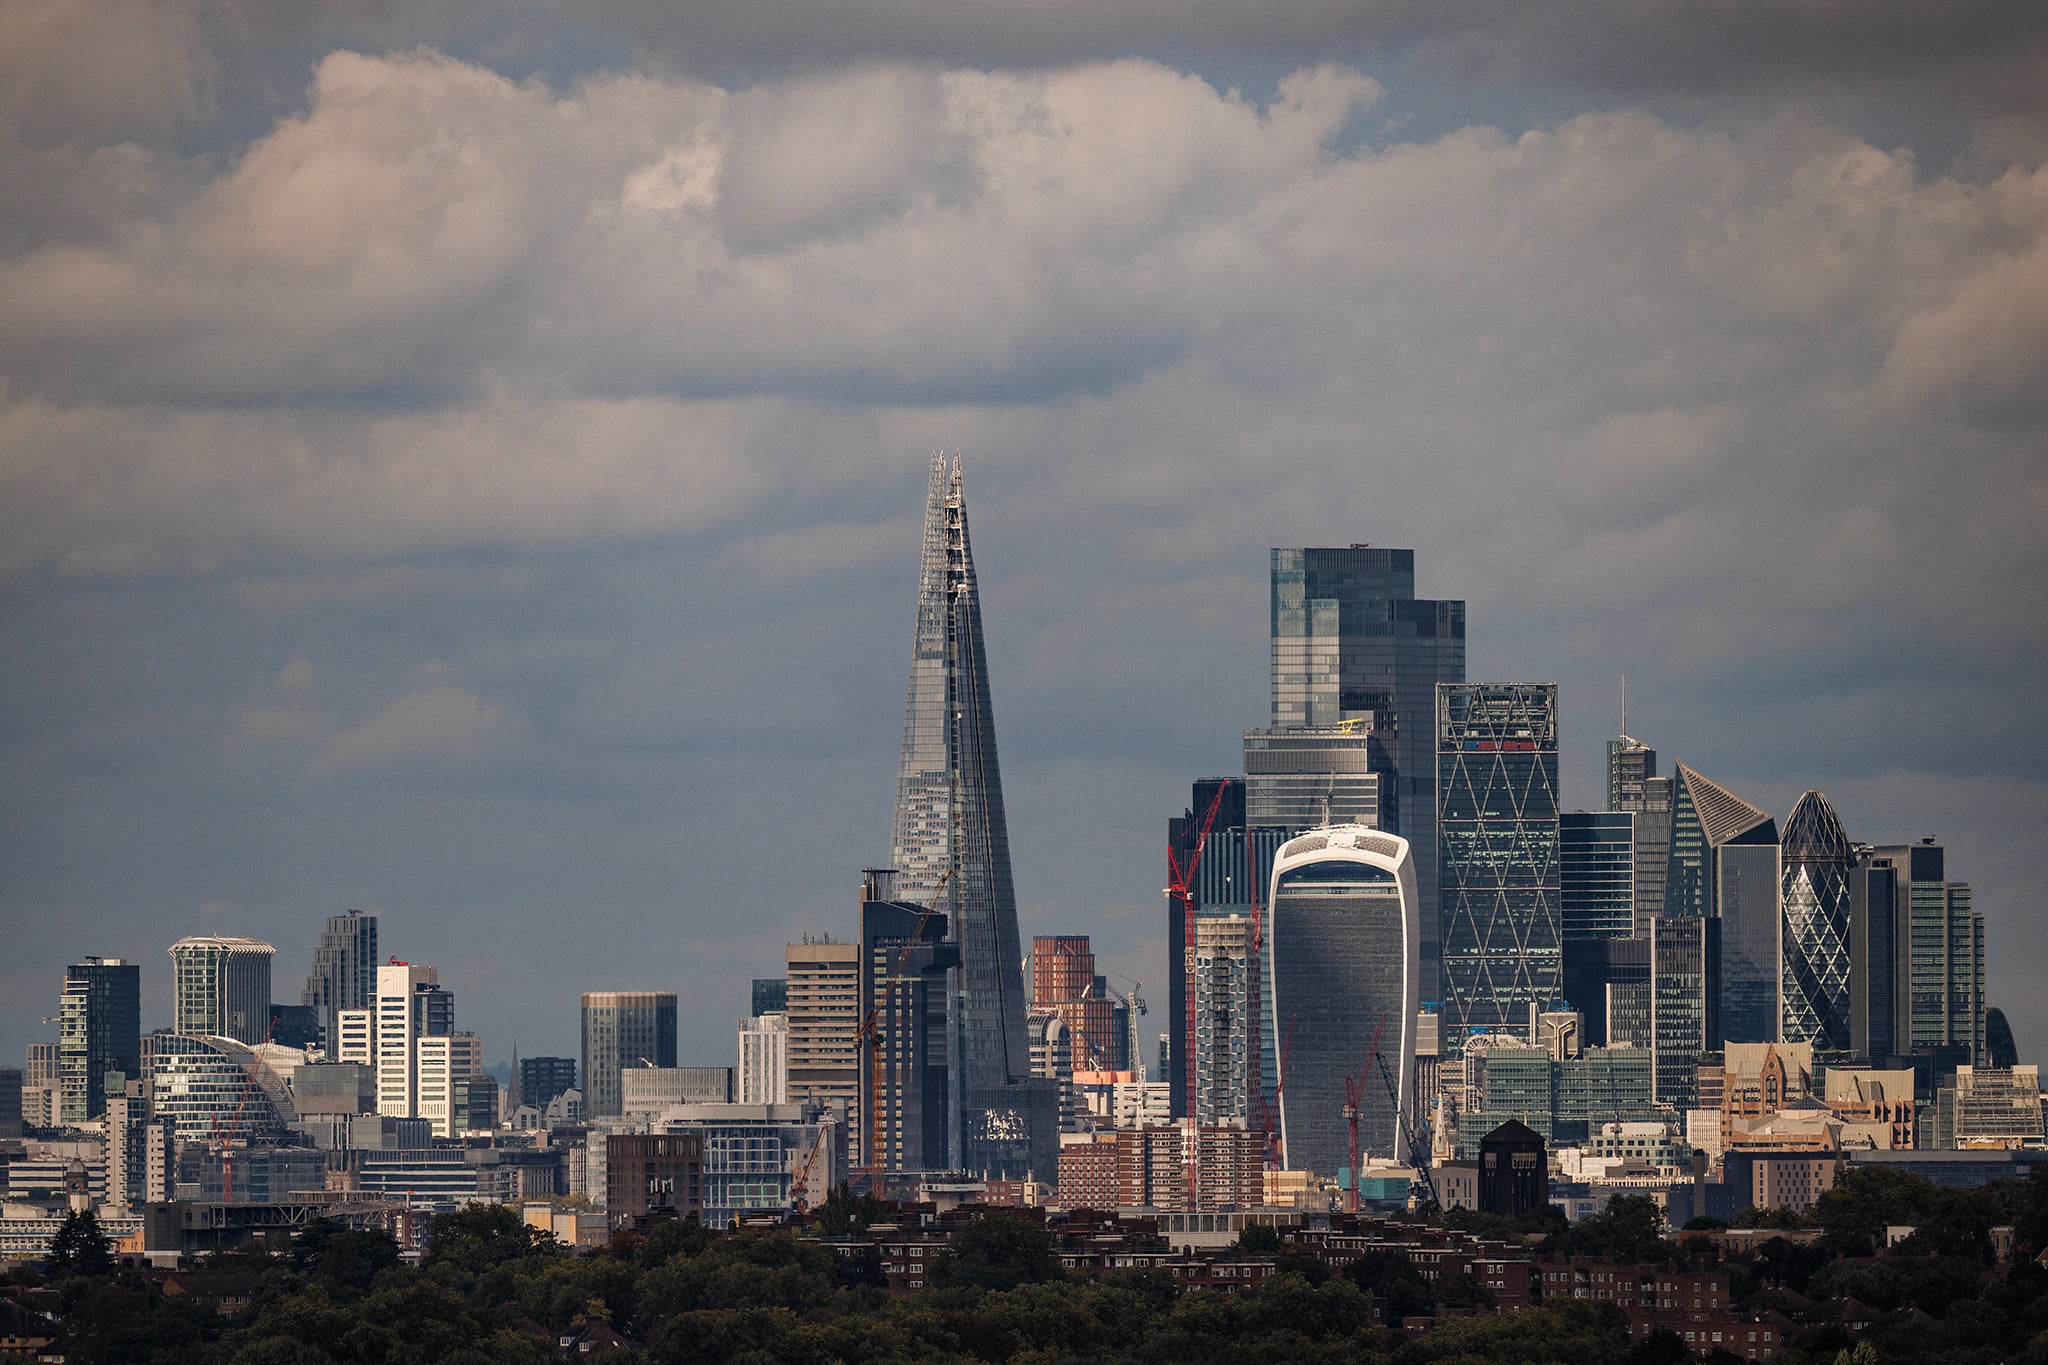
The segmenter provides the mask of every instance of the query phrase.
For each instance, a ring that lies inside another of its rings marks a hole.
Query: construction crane
[[[1126,1051],[1126,1069],[1136,1070],[1140,1051],[1138,1040],[1137,1020],[1149,1014],[1147,1003],[1138,993],[1142,988],[1142,982],[1122,973],[1105,968],[1103,974],[1129,983],[1131,989],[1121,997],[1126,1008],[1129,1025],[1125,1041]],[[1089,1049],[1091,1056],[1100,1063],[1100,1050],[1090,1042]],[[1092,992],[1094,987],[1091,981],[1087,992]]]
[[[896,978],[900,977],[911,955],[922,942],[925,928],[940,902],[955,869],[949,867],[940,877],[895,963],[888,981],[875,983],[874,1000],[858,1031],[855,1042],[856,1052],[865,1047],[869,1060],[868,1096],[863,1115],[863,1164],[858,1178],[867,1182],[870,1192],[877,1192],[884,1164],[880,1150],[879,1119],[883,1089],[883,1061],[878,1036],[878,1022],[884,991],[892,988]]]
[[[252,1054],[243,1087],[226,1133],[222,1132],[221,1113],[218,1109],[213,1113],[209,1143],[222,1160],[224,1178],[223,1203],[233,1204],[234,1168],[231,1145],[251,1096],[257,1084],[257,1068],[262,1064]]]
[[[1299,1015],[1290,1015],[1287,1033],[1282,1041],[1272,1101],[1261,1095],[1259,1124],[1265,1137],[1268,1164],[1278,1169],[1281,1154],[1278,1149],[1278,1122],[1275,1110],[1283,1096],[1285,1073],[1290,1058],[1295,1026]]]
[[[818,1157],[828,1139],[829,1129],[821,1123],[818,1136],[796,1172],[791,1188],[791,1206],[793,1210],[807,1210],[812,1206],[807,1197],[810,1178]]]
[[[1346,1211],[1354,1213],[1358,1210],[1361,1151],[1359,1133],[1359,1122],[1364,1096],[1372,1070],[1372,1062],[1379,1057],[1379,1045],[1387,1017],[1384,1011],[1378,1020],[1365,1063],[1355,1077],[1347,1075],[1343,1082],[1345,1100],[1342,1110],[1349,1132],[1349,1187],[1346,1197]]]
[[[1185,867],[1181,864],[1177,850],[1169,844],[1169,884],[1163,893],[1171,900],[1177,898],[1181,906],[1183,931],[1184,1029],[1181,1051],[1186,1055],[1179,1060],[1184,1070],[1188,1112],[1184,1116],[1192,1137],[1196,1118],[1197,1070],[1194,1045],[1198,1030],[1192,968],[1196,944],[1196,907],[1190,887],[1199,869],[1206,846],[1229,784],[1218,782],[1215,794],[1202,818]],[[1188,1208],[1192,1211],[1197,1205],[1197,1161],[1185,1161]]]
[[[1429,1151],[1399,1100],[1399,1093],[1383,1056],[1375,1045],[1372,1055],[1395,1113],[1398,1132],[1428,1203],[1441,1204],[1429,1170]]]

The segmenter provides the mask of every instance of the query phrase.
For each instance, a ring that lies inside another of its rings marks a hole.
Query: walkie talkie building
[[[1356,1094],[1361,1153],[1403,1159],[1398,1116],[1409,1111],[1419,997],[1420,925],[1414,869],[1408,841],[1366,827],[1353,825],[1312,830],[1280,846],[1272,871],[1266,965],[1274,1031],[1273,1054],[1281,1060],[1280,1130],[1286,1168],[1332,1175],[1350,1163],[1347,1107]]]

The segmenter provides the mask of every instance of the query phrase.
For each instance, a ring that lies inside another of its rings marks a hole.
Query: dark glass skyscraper
[[[1851,1045],[1850,880],[1856,858],[1835,811],[1820,792],[1811,789],[1802,795],[1788,818],[1782,838],[1783,992],[1780,1035],[1785,1042],[1809,1042],[1819,1049],[1848,1049]]]
[[[1441,994],[1447,1039],[1470,1028],[1526,1025],[1530,1005],[1556,1001],[1562,993],[1562,936],[1557,789],[1557,689],[1556,684],[1440,684],[1437,689],[1437,833],[1440,849],[1442,939]]]
[[[948,1163],[947,977],[960,963],[944,915],[925,916],[922,906],[894,900],[893,876],[884,869],[864,873],[861,924],[860,1010],[863,1018],[874,1017],[876,1029],[860,1062],[861,1161],[888,1173],[945,1169]]]
[[[1562,930],[1565,941],[1627,937],[1634,928],[1633,897],[1634,863],[1633,814],[1617,810],[1600,812],[1568,812],[1560,815],[1560,898]]]
[[[1437,978],[1438,888],[1434,800],[1436,684],[1465,680],[1465,602],[1416,598],[1413,550],[1357,545],[1341,548],[1274,548],[1271,553],[1271,722],[1274,727],[1332,727],[1372,715],[1374,730],[1385,736],[1393,767],[1382,802],[1391,828],[1410,842],[1422,918],[1421,945],[1423,980]]]
[[[1911,1050],[1900,1039],[1902,946],[1908,937],[1904,917],[1906,907],[1899,872],[1890,859],[1878,857],[1870,847],[1858,847],[1850,877],[1850,1047],[1857,1062],[1884,1065],[1891,1057]]]
[[[980,609],[959,463],[934,456],[929,482],[915,627],[890,854],[899,899],[920,905],[936,895],[949,871],[940,899],[960,955],[950,1070],[957,1147],[951,1165],[979,1171],[1048,1174],[1057,1157],[1056,1092],[1030,1076],[1019,932]]]
[[[105,1110],[105,1076],[115,1070],[130,1079],[140,1079],[139,965],[116,958],[89,958],[68,967],[60,1006],[58,1054],[59,1117],[63,1123],[82,1123],[100,1116]]]
[[[1895,1009],[1895,1028],[1901,1053],[1943,1048],[1966,1050],[1973,1061],[1984,1056],[1984,1026],[1986,946],[1984,918],[1973,910],[1971,885],[1946,880],[1945,848],[1930,839],[1919,844],[1874,849],[1872,859],[1890,864],[1897,872],[1896,891],[1900,901],[1895,913],[1900,932],[1895,947],[1900,990]]]
[[[677,995],[669,991],[629,991],[625,992],[585,992],[581,997],[582,1037],[582,1066],[586,1111],[592,1118],[615,1117],[623,1113],[621,1070],[634,1064],[673,1068],[677,1063]]]
[[[1777,1041],[1782,957],[1781,870],[1776,822],[1768,813],[1680,762],[1677,766],[1671,851],[1665,906],[1667,916],[1719,920],[1719,1037],[1708,1043]]]
[[[1720,1048],[1723,1035],[1719,1017],[1720,922],[1707,916],[1660,916],[1650,923],[1654,1099],[1681,1108],[1691,1107],[1698,1099],[1698,1067],[1702,1053]]]

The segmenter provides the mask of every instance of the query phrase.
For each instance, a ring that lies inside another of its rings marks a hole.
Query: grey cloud
[[[1807,113],[1695,124],[1617,110],[1512,135],[1479,126],[1413,140],[1357,134],[1381,90],[1357,72],[1312,66],[1262,100],[1142,61],[1037,71],[860,67],[732,87],[634,74],[547,85],[426,52],[325,60],[303,107],[224,160],[137,145],[131,188],[55,161],[73,207],[0,253],[1,393],[0,909],[28,931],[4,997],[38,1001],[67,953],[157,953],[180,924],[273,934],[296,969],[321,910],[384,905],[394,942],[445,966],[499,1055],[540,1029],[568,1048],[567,1001],[629,969],[689,988],[693,1056],[723,1056],[737,979],[772,969],[781,934],[845,924],[850,875],[886,838],[923,452],[965,446],[1022,888],[1032,926],[1098,928],[1120,968],[1156,982],[1159,836],[1192,775],[1235,767],[1236,730],[1263,717],[1265,546],[1364,539],[1417,546],[1425,592],[1471,599],[1474,676],[1558,678],[1580,800],[1624,670],[1637,729],[1781,813],[1805,784],[1829,788],[1862,838],[1969,830],[1968,865],[2005,944],[1993,989],[2011,1003],[2037,962],[2021,931],[2048,759],[2029,687],[2048,658],[2048,475],[2040,466],[2048,172],[1951,179]]]
[[[2024,0],[1982,0],[1934,7],[1898,0],[1859,4],[1827,0],[1658,1],[1604,0],[1301,0],[1251,7],[1214,0],[1175,4],[1160,0],[1062,0],[1030,5],[909,0],[864,0],[823,10],[791,2],[734,6],[607,0],[604,8],[624,30],[687,70],[737,63],[837,62],[850,56],[976,65],[1049,65],[1137,54],[1177,61],[1209,58],[1369,62],[1390,49],[1421,46],[1464,68],[1510,79],[1534,78],[1639,96],[1837,87],[1861,97],[1910,93],[1935,105],[1980,114],[2042,115],[2048,74],[2048,15]]]

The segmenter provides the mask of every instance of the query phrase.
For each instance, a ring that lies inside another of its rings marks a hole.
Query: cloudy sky
[[[491,1058],[575,1049],[580,990],[678,989],[686,1062],[728,1061],[749,976],[776,974],[789,937],[851,928],[858,869],[885,856],[928,452],[964,451],[1025,932],[1083,932],[1163,1006],[1163,832],[1196,776],[1236,768],[1239,730],[1265,719],[1267,547],[1360,541],[1415,547],[1423,593],[1469,601],[1471,677],[1562,683],[1568,803],[1592,807],[1625,673],[1631,731],[1780,814],[1819,786],[1859,840],[1942,837],[1992,923],[1991,987],[2031,1057],[2048,1041],[2040,856],[2048,815],[2048,606],[2048,10],[2035,3],[1806,0],[1275,0],[912,0],[261,5],[254,0],[0,0],[0,925],[0,1058],[49,1035],[64,963],[93,952],[145,963],[145,1027],[168,1021],[168,943],[189,932],[258,934],[279,946],[278,996],[294,1000],[324,915],[375,909],[388,951],[438,965]]]

